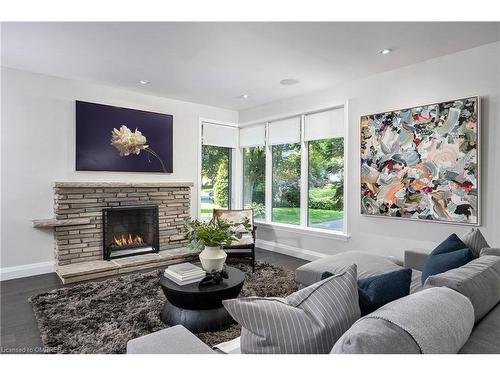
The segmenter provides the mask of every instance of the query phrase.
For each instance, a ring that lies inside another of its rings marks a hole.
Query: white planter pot
[[[224,250],[220,247],[211,247],[205,246],[204,250],[199,254],[200,262],[201,260],[202,268],[207,272],[211,272],[222,271],[227,255]]]

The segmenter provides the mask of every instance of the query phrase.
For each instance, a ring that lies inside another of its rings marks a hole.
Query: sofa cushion
[[[130,340],[127,344],[127,354],[216,354],[213,350],[182,325],[177,325],[147,335]]]
[[[472,330],[474,322],[474,312],[471,302],[463,295],[449,288],[430,288],[394,301],[357,321],[337,342],[332,349],[332,353],[414,353],[435,354],[457,353],[467,341]],[[411,343],[409,336],[414,341],[415,345]]]
[[[474,307],[475,319],[476,322],[483,318],[500,300],[500,257],[496,256],[482,256],[461,267],[436,275],[430,276],[423,287],[444,286],[456,290],[470,299]]]
[[[332,349],[331,354],[421,354],[421,350],[416,342],[406,331],[395,324],[383,319],[360,319],[342,336]]]
[[[468,340],[459,353],[468,354],[500,354],[500,302],[475,326]]]
[[[382,306],[392,301],[408,295],[410,290],[412,269],[403,269],[394,271],[358,280],[358,285],[359,303],[362,316],[369,314]],[[331,272],[323,272],[322,280],[334,275]]]
[[[235,320],[241,324],[241,353],[247,353],[264,354],[269,353],[281,354],[304,353],[328,353],[338,339],[360,316],[357,287],[356,266],[352,265],[340,273],[289,295],[286,299],[251,297],[227,300],[223,301],[224,306]]]
[[[480,253],[480,256],[485,256],[489,255],[500,256],[500,248],[483,248]]]
[[[357,264],[358,279],[364,278],[385,273],[390,271],[403,269],[388,258],[368,253],[355,251],[349,251],[330,256],[313,261],[297,268],[295,275],[296,282],[302,286],[309,286],[321,280],[321,276],[326,270],[336,275],[346,267],[352,264]]]
[[[432,275],[448,271],[448,270],[459,267],[467,263],[473,259],[473,255],[469,248],[460,240],[456,234],[452,234],[435,248],[427,258],[422,271],[422,284],[424,284],[427,278]]]
[[[473,228],[461,238],[463,242],[471,251],[475,259],[480,256],[481,249],[490,247],[479,229]]]

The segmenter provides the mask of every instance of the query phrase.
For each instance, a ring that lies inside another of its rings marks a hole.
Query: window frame
[[[265,211],[264,220],[255,220],[261,227],[268,228],[278,228],[285,231],[307,234],[313,234],[325,238],[332,238],[342,240],[346,240],[351,237],[348,233],[348,217],[347,212],[348,202],[348,190],[347,186],[348,176],[348,150],[349,146],[348,135],[348,102],[346,102],[326,107],[322,107],[296,113],[292,113],[277,117],[272,117],[261,120],[257,123],[265,123],[265,177]],[[312,227],[308,225],[309,197],[309,183],[308,179],[309,175],[309,141],[305,141],[305,119],[307,115],[339,108],[343,108],[343,115],[344,129],[343,136],[344,142],[343,159],[344,163],[343,174],[344,180],[343,203],[343,230],[335,230]],[[271,122],[298,116],[300,116],[300,143],[301,163],[300,186],[300,225],[280,223],[272,221],[272,203],[273,199],[272,182],[272,145],[269,144],[269,127]],[[241,176],[240,180],[242,185],[244,180],[243,171],[243,167],[241,164]],[[245,124],[245,126],[250,126],[258,122]],[[240,148],[240,155],[243,155],[243,148]],[[243,185],[240,189],[243,196]]]
[[[259,147],[262,147],[264,151],[264,160],[265,158],[264,167],[264,195],[266,198],[266,190],[267,184],[266,173],[267,159],[266,146],[265,145],[261,146],[248,146],[240,147],[241,157],[241,172],[242,170],[241,177],[241,208],[245,208],[245,160],[244,153],[246,149],[251,149]],[[264,221],[262,218],[258,218],[254,217],[254,222],[265,222],[266,213],[264,210]],[[264,209],[266,209],[266,201],[264,201]]]
[[[273,206],[272,206],[274,199],[273,178],[272,173],[273,175],[273,160],[271,160],[271,200],[270,198],[271,204],[271,215],[268,221],[273,224],[284,224],[294,226],[301,226],[302,222],[302,187],[303,189],[302,182],[302,172],[299,178],[299,187],[300,191],[299,208],[299,224],[294,224],[284,223],[276,221],[273,221]],[[272,157],[273,147],[277,146],[286,145],[292,145],[297,144],[300,146],[299,151],[301,159],[301,171],[302,169],[302,142],[295,142],[293,143],[286,143],[276,144],[270,145],[271,159]]]
[[[198,151],[196,194],[196,199],[195,203],[191,209],[191,216],[195,217],[199,220],[205,220],[201,215],[201,201],[202,179],[202,164],[203,142],[203,123],[209,123],[222,126],[239,127],[237,123],[223,121],[200,117],[198,120]],[[228,169],[229,187],[228,197],[229,205],[228,209],[241,206],[240,185],[239,177],[242,173],[241,166],[241,154],[239,146],[239,130],[238,133],[238,142],[236,148],[228,147],[229,151],[229,171]],[[222,146],[214,146],[218,148]]]

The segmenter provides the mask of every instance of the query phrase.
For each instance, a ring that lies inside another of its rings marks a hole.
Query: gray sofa
[[[430,277],[422,287],[421,282],[421,269],[427,257],[426,253],[419,251],[406,251],[403,266],[386,257],[359,252],[346,252],[314,261],[296,269],[296,281],[300,287],[311,285],[320,280],[323,272],[328,271],[334,273],[348,265],[356,263],[358,271],[358,279],[404,268],[413,268],[410,296],[394,301],[371,314],[358,320],[337,342],[333,348],[331,353],[426,353],[439,352],[477,354],[500,353],[500,257],[492,255],[481,257],[460,268]],[[175,326],[128,342],[127,353],[166,353],[177,354],[182,353],[207,354],[215,352],[182,326]],[[426,329],[430,329],[430,339],[424,335],[419,341],[416,336],[422,335]],[[472,312],[466,317],[459,312],[467,310],[469,305]],[[400,327],[397,321],[403,315],[407,317],[415,314],[411,320],[401,318]],[[450,348],[436,348],[432,345],[446,346],[446,342],[450,344]],[[445,330],[450,322],[456,324],[451,329]],[[448,301],[449,308],[442,309],[444,301]],[[445,329],[436,337],[434,330]],[[454,308],[459,314],[448,315]],[[427,328],[428,321],[436,326]],[[432,318],[423,316],[429,313]]]

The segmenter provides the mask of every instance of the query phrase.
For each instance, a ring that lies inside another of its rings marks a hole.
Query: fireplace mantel
[[[53,186],[56,188],[129,188],[127,187],[136,188],[158,188],[181,187],[193,187],[195,183],[189,182],[79,182],[71,181],[69,182],[54,182]]]

